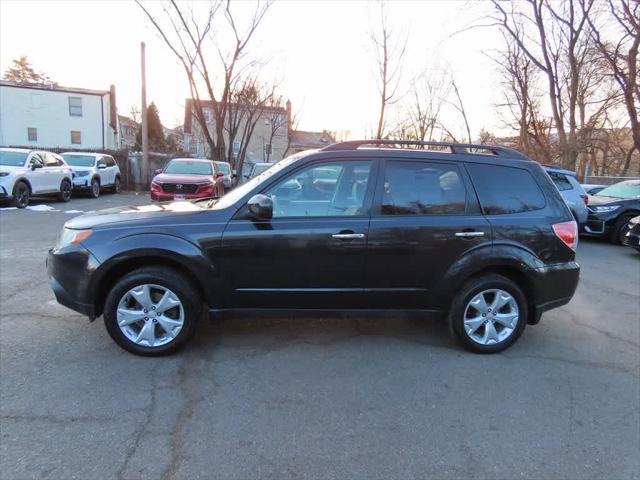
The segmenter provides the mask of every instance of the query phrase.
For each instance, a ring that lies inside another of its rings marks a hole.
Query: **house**
[[[229,148],[229,118],[237,118],[238,132],[231,147],[234,158],[240,153],[242,133],[247,126],[255,123],[252,134],[246,148],[245,162],[251,163],[258,162],[275,162],[281,160],[285,155],[287,150],[290,121],[290,102],[287,102],[287,108],[277,107],[265,107],[255,108],[234,103],[229,105],[224,134],[225,138],[225,143]],[[185,103],[185,119],[183,129],[183,142],[185,150],[198,157],[210,157],[211,153],[200,123],[196,117],[192,99],[187,99]],[[212,101],[202,101],[202,109],[209,132],[214,136],[215,128],[215,121]],[[246,121],[252,115],[252,122]]]
[[[45,148],[57,147],[79,149],[114,149],[119,147],[117,110],[114,85],[108,90],[95,90],[48,85],[20,83],[1,80],[0,85],[0,146],[21,146]]]
[[[128,117],[122,115],[118,115],[119,131],[119,148],[133,150],[136,144],[136,139],[137,133],[140,127],[140,124],[134,120]]]
[[[325,147],[335,142],[335,139],[327,132],[313,132],[307,131],[295,130],[291,132],[291,139],[288,154],[293,154],[302,151],[312,149],[317,149]]]

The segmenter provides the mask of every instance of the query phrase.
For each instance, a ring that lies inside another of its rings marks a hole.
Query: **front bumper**
[[[7,190],[4,186],[0,185],[0,199],[11,199],[12,197],[12,196]]]
[[[582,229],[582,232],[594,236],[608,236],[614,227],[619,212],[613,211],[614,212],[597,213],[593,212],[589,212],[587,220]]]
[[[159,192],[151,191],[150,196],[151,200],[158,201],[162,201],[187,200],[210,198],[212,196],[210,192],[203,193],[185,194],[177,194],[173,193]]]
[[[533,275],[531,277],[533,292],[533,305],[530,312],[528,323],[533,324],[537,324],[540,320],[542,313],[569,303],[578,287],[580,267],[576,261],[550,265],[532,270]]]
[[[637,224],[630,229],[629,229],[623,238],[622,243],[626,246],[632,247],[640,251],[640,224]]]
[[[90,188],[90,180],[88,176],[86,177],[74,177],[72,181],[74,190],[75,189],[79,189]]]
[[[48,276],[57,301],[61,304],[75,311],[88,316],[92,321],[95,317],[96,310],[93,296],[89,288],[91,276],[100,264],[90,252],[80,245],[73,245],[59,250],[54,248],[49,251],[46,263]]]

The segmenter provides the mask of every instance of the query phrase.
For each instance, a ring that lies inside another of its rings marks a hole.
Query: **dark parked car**
[[[76,217],[66,223],[57,245],[48,254],[48,271],[57,301],[94,319],[102,314],[109,334],[124,349],[142,355],[168,354],[183,345],[193,334],[204,304],[210,313],[237,312],[344,312],[409,312],[446,319],[462,344],[474,352],[498,352],[513,344],[528,324],[538,324],[543,312],[570,302],[578,283],[579,267],[575,260],[577,225],[558,191],[540,165],[516,151],[498,147],[438,143],[363,141],[342,143],[288,157],[217,200],[112,209]],[[402,146],[418,148],[379,148]]]
[[[640,215],[640,180],[627,180],[607,187],[595,195],[589,196],[588,203],[589,216],[584,229],[586,234],[607,238],[613,243],[621,243],[625,234],[629,220],[634,217]]]
[[[224,175],[219,169],[215,162],[207,159],[180,159],[172,159],[163,170],[158,170],[151,183],[150,196],[152,200],[180,200],[219,197],[225,193],[224,180]]]
[[[640,216],[632,218],[628,223],[628,227],[622,241],[624,245],[632,247],[639,251],[640,251]]]

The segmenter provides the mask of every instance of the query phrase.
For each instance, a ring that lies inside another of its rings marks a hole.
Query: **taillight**
[[[551,225],[556,236],[566,244],[567,246],[575,251],[577,247],[578,241],[578,236],[577,223],[574,221],[568,221]]]
[[[586,206],[588,203],[588,195],[582,195],[580,196],[585,204]]]

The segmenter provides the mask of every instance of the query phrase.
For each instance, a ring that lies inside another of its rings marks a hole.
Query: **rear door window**
[[[544,208],[546,203],[545,198],[539,186],[529,171],[519,168],[494,165],[468,163],[467,168],[471,176],[484,213],[490,215],[518,213],[537,210]]]
[[[382,215],[437,215],[460,214],[465,213],[466,197],[466,189],[457,165],[443,163],[416,161],[386,161],[381,208]]]

